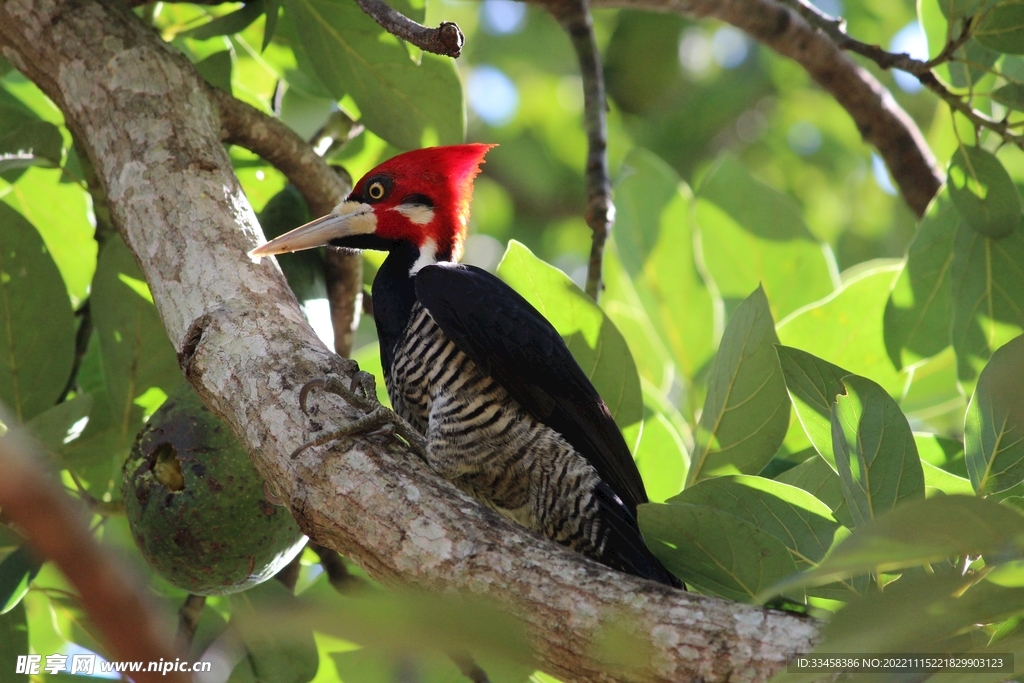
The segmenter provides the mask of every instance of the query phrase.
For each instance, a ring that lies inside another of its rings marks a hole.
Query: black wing
[[[648,501],[637,467],[607,407],[554,328],[531,304],[496,276],[473,266],[440,264],[422,268],[415,277],[416,298],[429,312],[442,331],[486,374],[498,381],[521,406],[561,435],[593,465],[599,476],[621,499],[635,519],[637,505]]]

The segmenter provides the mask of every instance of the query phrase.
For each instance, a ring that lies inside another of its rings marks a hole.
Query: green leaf
[[[949,332],[952,316],[952,267],[956,234],[962,221],[946,192],[942,192],[931,203],[908,250],[905,264],[886,304],[884,319],[884,338],[889,357],[897,368],[937,354],[950,344]]]
[[[6,89],[0,86],[0,136],[29,123],[35,122],[40,120],[39,116]]]
[[[838,526],[829,507],[802,488],[754,476],[726,476],[699,482],[667,501],[670,505],[682,503],[713,508],[740,518],[774,537],[787,547],[799,569],[804,570],[814,566],[823,558],[832,545]]]
[[[635,454],[636,463],[642,477],[649,500],[653,502],[662,502],[682,489],[686,472],[687,455],[682,437],[669,419],[663,413],[654,413],[644,418],[642,435]]]
[[[505,254],[496,271],[497,275],[519,293],[547,319],[563,337],[571,353],[604,400],[620,429],[635,425],[643,418],[643,405],[639,376],[625,340],[601,309],[561,271],[537,258],[527,247],[511,239]]]
[[[1011,109],[1019,111],[1024,111],[1024,84],[1016,83],[1010,83],[999,88],[991,94],[993,100]]]
[[[638,519],[646,543],[658,559],[674,574],[702,591],[745,602],[752,602],[759,593],[783,579],[796,573],[797,567],[789,551],[778,539],[749,522],[715,508],[686,504],[661,504],[649,503],[638,506]]]
[[[36,168],[32,168],[20,177],[3,200],[33,224],[39,232],[59,270],[73,305],[77,307],[86,298],[95,269],[97,248],[93,225],[89,222],[90,200],[87,193],[76,183],[60,183],[61,171]]]
[[[990,239],[962,226],[958,232],[954,251],[953,274],[953,306],[952,339],[957,356],[959,381],[969,393],[977,376],[993,351],[1024,331],[1024,230],[1017,230],[1008,237],[1000,240]]]
[[[261,52],[265,52],[272,41],[276,31],[283,0],[265,0],[265,14],[266,18],[265,22],[263,42],[262,41]]]
[[[923,460],[921,464],[923,471],[926,496],[931,497],[937,493],[948,495],[973,495],[974,491],[969,480],[950,473]]]
[[[38,573],[42,563],[35,558],[27,545],[23,545],[5,557],[0,564],[0,614],[5,614],[11,611],[19,603],[29,589],[29,585]]]
[[[400,41],[383,30],[355,4],[346,0],[286,0],[285,6],[305,44],[306,52],[318,77],[336,99],[350,94],[360,109],[363,123],[373,132],[401,149],[413,149],[429,141],[435,144],[450,144],[462,142],[465,134],[465,116],[460,82],[453,60],[424,52],[420,65],[415,64]]]
[[[815,449],[835,470],[835,456],[833,451],[831,417],[832,410],[836,397],[846,391],[841,379],[851,374],[845,370],[801,350],[780,345],[776,347],[788,391],[801,424]]]
[[[800,488],[813,495],[831,509],[834,516],[844,527],[853,528],[853,519],[848,506],[842,492],[842,485],[838,475],[832,467],[820,457],[813,457],[777,476],[774,480]]]
[[[642,149],[634,149],[624,161],[624,177],[616,188],[617,217],[613,233],[623,266],[632,280],[632,287],[672,357],[679,373],[687,382],[694,378],[714,352],[714,303],[696,266],[693,244],[692,195],[675,171],[654,154]],[[614,301],[618,294],[614,279],[609,279],[606,298]],[[700,405],[688,395],[688,414]],[[628,300],[627,305],[635,306],[635,302]]]
[[[708,393],[696,435],[696,444],[687,480],[687,486],[707,477],[738,473],[757,474],[770,461],[781,445],[788,429],[790,404],[777,354],[773,347],[778,341],[764,290],[758,287],[735,311],[727,326],[709,378]]]
[[[212,54],[195,64],[195,68],[204,79],[211,85],[229,94],[232,94],[232,76],[233,58],[230,50],[224,50]]]
[[[250,25],[264,13],[265,7],[265,0],[252,0],[232,13],[217,17],[208,22],[197,27],[181,33],[179,37],[201,40],[238,33],[242,31]]]
[[[69,464],[90,487],[98,486],[93,495],[101,496],[108,491],[117,496],[120,467],[143,423],[144,408],[140,397],[155,388],[167,396],[184,381],[174,351],[163,328],[140,271],[130,251],[118,237],[108,239],[100,256],[90,302],[92,318],[99,341],[99,355],[102,359],[103,387],[92,389],[93,404],[87,425],[81,436],[63,447],[62,451]]]
[[[0,400],[10,408],[19,423],[23,423],[57,403],[69,378],[74,358],[75,336],[73,314],[59,271],[35,228],[21,215],[6,204],[0,204],[0,341]]]
[[[759,285],[764,286],[774,318],[780,319],[805,305],[823,298],[834,290],[838,276],[826,255],[829,247],[816,241],[804,223],[801,208],[792,200],[753,178],[738,161],[725,156],[706,177],[699,190],[696,215],[704,264],[723,299],[739,299]]]
[[[943,65],[948,69],[950,83],[955,88],[968,88],[976,84],[992,72],[991,66],[1000,58],[1000,53],[983,46],[977,41],[971,39],[954,52],[954,57]]]
[[[58,128],[51,123],[43,121],[36,121],[23,124],[0,137],[0,173],[11,170],[36,166],[53,168],[60,166],[63,152],[63,138]]]
[[[957,19],[973,15],[976,10],[981,6],[984,0],[938,0],[938,5],[944,16],[948,19]]]
[[[922,463],[927,463],[951,473],[961,478],[968,478],[964,455],[964,448],[962,443],[956,440],[936,434],[924,433],[915,433],[914,437]]]
[[[246,658],[251,667],[257,681],[271,681],[282,683],[306,683],[316,675],[319,663],[319,656],[311,627],[300,628],[292,621],[287,629],[275,627],[274,618],[277,611],[289,608],[296,603],[294,596],[278,581],[268,581],[244,592],[232,595],[230,599],[232,610],[231,623],[238,627],[246,650]]]
[[[998,562],[1024,555],[1024,516],[1003,505],[971,496],[949,495],[910,501],[854,530],[852,534],[837,545],[816,569],[783,584],[780,589],[824,583],[843,577],[866,572],[889,572],[955,557],[985,555],[987,561]]]
[[[793,315],[779,323],[778,335],[784,345],[801,349],[857,374],[868,377],[877,382],[891,394],[897,396],[902,394],[905,376],[896,371],[888,357],[883,336],[883,311],[894,281],[899,271],[899,266],[886,265],[868,270],[845,282],[842,287],[824,300]]]
[[[998,349],[982,372],[968,408],[965,426],[965,451],[968,473],[976,491],[981,495],[1000,492],[1010,488],[1024,480],[1024,401],[1021,396],[1024,385],[1024,336],[1019,336]]]
[[[979,147],[961,146],[952,157],[948,171],[948,186],[950,195],[955,206],[968,225],[982,235],[995,239],[1005,238],[1016,230],[1021,221],[1021,202],[1016,188],[1006,169],[995,155]]]
[[[69,401],[62,402],[37,415],[26,424],[29,431],[49,453],[57,453],[64,444],[75,437],[74,429],[82,419],[88,417],[92,406],[92,397],[87,394],[82,394]]]
[[[29,633],[27,615],[25,606],[19,602],[15,608],[0,616],[0,664],[3,668],[0,678],[5,683],[22,683],[30,680],[29,676],[15,673],[17,658],[29,654]]]
[[[301,302],[313,299],[327,298],[327,294],[324,276],[324,255],[322,249],[310,249],[279,256],[278,262],[297,300]],[[280,192],[270,199],[258,217],[268,241],[310,221],[312,217],[304,199],[294,186],[289,184]]]
[[[842,379],[847,390],[846,395],[838,396],[832,410],[833,449],[844,495],[855,523],[859,526],[881,515],[907,500],[924,496],[924,482],[922,469],[915,442],[908,422],[896,403],[879,385],[863,377],[850,375]]]
[[[974,38],[980,43],[999,52],[1014,54],[1024,54],[1024,2],[1020,0],[1003,0],[986,12],[973,31]]]

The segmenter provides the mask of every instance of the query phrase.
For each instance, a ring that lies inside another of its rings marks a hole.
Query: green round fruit
[[[221,595],[247,589],[272,577],[300,552],[306,540],[286,508],[274,506],[264,498],[264,481],[231,431],[203,403],[188,384],[167,398],[140,433],[123,468],[122,494],[132,535],[143,556],[157,573],[176,586],[198,595]]]

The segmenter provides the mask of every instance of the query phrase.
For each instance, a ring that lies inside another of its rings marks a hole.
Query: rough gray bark
[[[434,591],[468,591],[491,598],[527,623],[540,666],[567,681],[765,681],[794,653],[809,651],[817,635],[816,625],[806,618],[676,591],[606,569],[507,522],[456,491],[391,437],[364,437],[332,448],[312,448],[293,461],[287,455],[309,437],[312,422],[298,410],[297,390],[308,379],[343,369],[340,359],[321,345],[302,317],[273,258],[254,265],[244,255],[263,238],[220,141],[220,110],[189,63],[132,15],[98,0],[7,0],[0,5],[0,50],[55,101],[90,157],[108,197],[112,219],[135,254],[149,282],[158,309],[186,373],[206,401],[245,442],[256,465],[290,507],[303,529],[317,542],[335,548],[386,583],[404,583]],[[646,666],[628,668],[597,660],[593,640],[603,625],[612,624],[651,644]],[[356,415],[336,397],[315,398],[322,412],[313,420],[326,428]]]

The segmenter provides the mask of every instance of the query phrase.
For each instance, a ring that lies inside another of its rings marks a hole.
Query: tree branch
[[[283,173],[304,197],[313,215],[321,216],[330,212],[351,190],[350,182],[329,167],[310,145],[279,120],[266,114],[218,89],[207,86],[205,91],[219,106],[221,117],[221,137],[224,142],[236,144],[257,154]],[[362,257],[349,251],[327,249],[325,273],[333,326],[335,352],[344,357],[350,356],[359,317],[362,282]]]
[[[424,26],[410,19],[394,9],[383,0],[357,0],[359,6],[383,28],[390,33],[428,52],[457,59],[460,55],[465,39],[461,29],[453,22],[442,22],[435,30]]]
[[[584,93],[584,117],[588,143],[588,152],[585,170],[587,193],[587,208],[584,216],[592,232],[592,246],[588,266],[585,290],[596,302],[602,288],[603,251],[614,222],[615,208],[612,199],[607,157],[606,93],[600,55],[596,42],[588,0],[571,0],[546,5],[568,34],[579,61]]]
[[[875,146],[888,168],[908,205],[918,216],[922,215],[943,182],[943,177],[934,157],[918,127],[887,90],[865,69],[854,63],[829,36],[818,31],[796,12],[774,0],[594,0],[594,7],[627,7],[651,11],[675,12],[689,16],[715,18],[737,27],[782,55],[798,62],[823,89],[832,95],[854,120],[865,140]],[[546,2],[563,0],[540,0]]]
[[[526,624],[539,666],[567,681],[765,681],[794,654],[811,651],[818,628],[809,618],[683,592],[610,570],[517,526],[458,492],[391,436],[367,435],[327,448],[311,448],[293,461],[288,455],[314,431],[297,403],[298,389],[309,379],[330,372],[343,373],[347,366],[314,338],[272,258],[255,265],[244,256],[260,239],[260,231],[221,143],[221,112],[190,63],[134,17],[99,0],[8,0],[0,5],[0,44],[4,55],[48,94],[86,147],[107,194],[114,222],[136,255],[184,372],[205,400],[245,444],[260,473],[271,482],[309,537],[346,555],[380,581],[442,592],[467,591],[493,600]],[[605,661],[594,643],[608,624],[632,634],[647,648],[641,662]],[[313,420],[325,429],[358,414],[333,395],[316,395]]]
[[[114,658],[127,661],[174,661],[176,653],[170,646],[167,627],[171,622],[158,620],[156,607],[145,597],[136,576],[130,575],[96,544],[79,510],[74,507],[70,499],[32,459],[31,446],[13,430],[0,439],[0,505],[6,518],[25,533],[33,549],[43,558],[53,561],[79,593],[81,604],[97,627]],[[132,676],[141,682],[167,682],[187,683],[186,675],[171,671],[167,676],[143,670]],[[4,414],[0,418],[7,425],[16,424]]]

